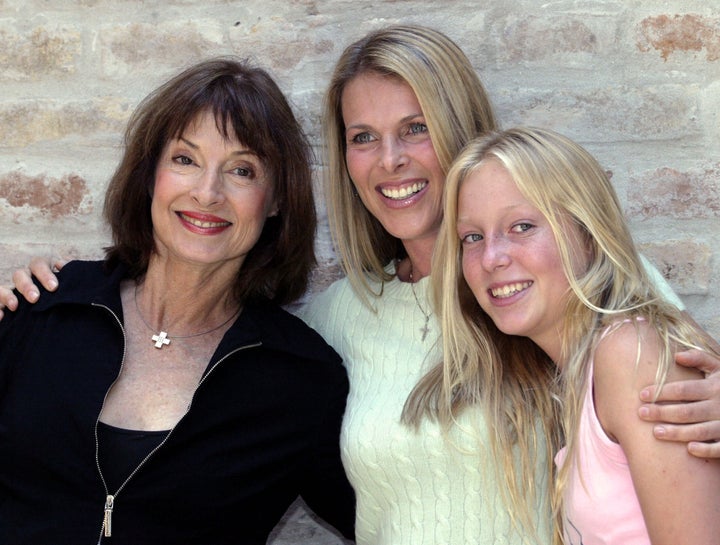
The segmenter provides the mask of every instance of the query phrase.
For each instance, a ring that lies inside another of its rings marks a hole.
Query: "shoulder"
[[[661,364],[667,364],[667,381],[679,380],[698,376],[696,370],[683,368],[671,361],[667,362],[661,361],[663,350],[663,341],[655,328],[644,319],[634,319],[617,323],[611,327],[597,345],[594,355],[594,372],[593,379],[596,409],[604,428],[610,433],[619,432],[625,426],[636,422],[635,416],[641,403],[639,393],[645,386],[658,383],[658,370]],[[668,352],[667,357],[671,358],[672,354]]]
[[[347,278],[341,278],[322,291],[311,294],[303,305],[295,311],[295,314],[313,327],[320,327],[339,309],[343,309],[351,308],[362,303],[353,290]]]
[[[292,353],[305,359],[320,361],[332,364],[340,363],[340,358],[333,348],[326,342],[320,334],[298,317],[273,302],[264,299],[254,301],[248,304],[241,315],[241,320],[256,329],[265,347]]]
[[[341,301],[346,301],[354,299],[358,299],[352,287],[348,278],[344,277],[335,281],[323,290],[310,295],[307,302],[304,307],[310,309],[318,309],[331,306]]]
[[[619,321],[607,328],[598,342],[593,355],[593,371],[592,382],[596,414],[603,428],[611,439],[618,441],[629,431],[635,419],[628,416],[635,415],[640,402],[639,395],[640,389],[654,382],[659,356],[657,334],[642,320]]]
[[[69,303],[109,302],[116,303],[120,282],[125,278],[126,268],[122,266],[110,267],[103,261],[78,261],[68,262],[58,274],[58,289],[54,292],[47,292],[41,288],[41,296],[36,306],[37,310],[42,310],[56,304]]]
[[[657,370],[660,346],[658,334],[645,320],[636,319],[617,322],[609,327],[598,342],[594,354],[594,381],[602,386],[606,382],[610,385],[615,384],[640,382],[646,384],[653,381]]]
[[[46,295],[56,294],[61,295],[73,294],[87,290],[107,277],[108,272],[103,261],[89,261],[75,260],[69,262],[57,273],[58,283],[58,289],[54,292],[46,292],[41,286],[41,295],[40,302],[42,302]]]

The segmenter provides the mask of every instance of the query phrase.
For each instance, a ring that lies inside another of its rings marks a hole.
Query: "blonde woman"
[[[694,348],[711,351],[704,334],[659,296],[637,253],[614,190],[599,164],[582,147],[549,130],[520,128],[488,135],[469,144],[448,174],[444,226],[438,245],[435,296],[441,305],[446,369],[443,402],[450,406],[454,392],[474,383],[485,385],[515,372],[516,363],[528,374],[543,376],[550,359],[560,370],[559,396],[562,402],[562,428],[566,444],[555,459],[560,470],[555,489],[564,532],[565,544],[635,544],[717,543],[720,532],[720,460],[702,460],[690,455],[683,444],[655,441],[650,424],[638,419],[639,391],[652,381],[660,385],[700,374],[674,364],[672,355],[677,349]],[[481,395],[491,414],[498,414],[497,428],[506,427],[508,398],[521,395],[520,386],[504,380],[494,396]],[[561,407],[548,401],[546,421]],[[543,353],[526,350],[530,339]],[[534,455],[522,443],[520,457]]]

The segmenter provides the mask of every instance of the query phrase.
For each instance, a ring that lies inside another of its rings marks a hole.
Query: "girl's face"
[[[408,84],[399,79],[367,72],[357,76],[347,84],[342,94],[341,103],[346,142],[346,161],[349,174],[364,205],[390,234],[404,241],[436,237],[442,218],[441,201],[445,175],[439,164],[422,110],[414,93]]]
[[[225,139],[218,130],[213,114],[205,113],[187,128],[181,136],[168,142],[163,150],[156,169],[151,211],[157,251],[160,258],[201,266],[228,265],[239,268],[248,253],[258,240],[267,217],[276,213],[272,185],[258,156],[235,138]]]
[[[508,334],[529,337],[559,364],[561,343],[560,333],[567,299],[571,292],[552,230],[545,216],[524,197],[506,169],[498,160],[491,158],[483,161],[478,168],[465,179],[459,190],[457,233],[462,243],[462,266],[464,277],[481,307],[491,318],[500,330]],[[569,234],[573,240],[580,240],[578,232]]]

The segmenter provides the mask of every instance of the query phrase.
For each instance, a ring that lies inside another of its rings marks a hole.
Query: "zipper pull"
[[[114,495],[107,495],[104,511],[104,519],[103,523],[104,533],[104,537],[111,537],[112,531],[112,512],[114,505]]]

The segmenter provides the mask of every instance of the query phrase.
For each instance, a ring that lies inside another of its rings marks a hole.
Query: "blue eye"
[[[412,134],[423,134],[428,132],[428,129],[426,124],[422,123],[412,123],[410,126],[410,131],[408,131]]]
[[[483,235],[482,235],[478,233],[471,233],[466,235],[461,238],[462,243],[467,244],[465,243],[470,243],[482,241],[484,239]]]
[[[357,144],[365,144],[371,142],[373,139],[369,132],[364,132],[356,135],[352,137],[351,142]]]
[[[519,223],[514,226],[512,230],[519,232],[526,232],[532,229],[534,226],[533,224],[525,222],[521,223]]]

